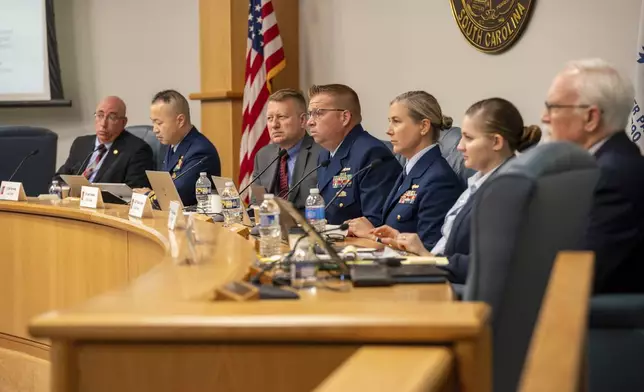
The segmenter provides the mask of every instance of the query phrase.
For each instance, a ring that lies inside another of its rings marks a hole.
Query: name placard
[[[82,186],[81,191],[80,203],[80,207],[95,208],[104,208],[104,203],[102,197],[101,190],[97,187],[86,186]]]
[[[26,201],[27,198],[25,193],[21,182],[2,181],[0,185],[0,200],[17,201]]]
[[[151,204],[147,195],[136,193],[132,193],[131,204],[129,212],[129,215],[138,218],[150,218],[153,216],[152,212],[152,208]]]
[[[183,224],[183,213],[179,203],[176,201],[171,201],[169,205],[168,226],[169,229],[172,230],[179,227]]]

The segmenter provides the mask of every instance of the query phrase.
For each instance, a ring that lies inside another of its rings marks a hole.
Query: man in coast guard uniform
[[[206,172],[209,176],[221,176],[220,158],[217,151],[213,144],[191,124],[188,102],[183,95],[173,90],[166,90],[156,94],[152,101],[151,109],[151,119],[153,123],[153,132],[161,144],[168,146],[164,160],[162,170],[170,172],[172,179],[176,178],[175,185],[184,206],[196,205],[195,184],[201,172]],[[154,202],[154,193],[146,188],[135,190],[138,192],[147,193]],[[180,177],[181,173],[186,170],[191,171]]]
[[[350,87],[338,84],[312,86],[309,92],[309,103],[308,124],[311,136],[325,150],[320,153],[318,163],[330,159],[328,167],[318,169],[318,189],[327,204],[340,192],[326,211],[327,224],[341,224],[350,219],[364,216],[376,227],[382,224],[382,207],[402,169],[400,165],[391,152],[382,142],[365,131],[360,124],[361,120],[361,111],[358,96]],[[356,175],[357,172],[377,159],[382,161],[377,167]],[[342,186],[348,183],[347,187],[341,191]]]

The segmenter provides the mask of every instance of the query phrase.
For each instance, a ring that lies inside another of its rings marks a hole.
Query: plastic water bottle
[[[263,203],[261,204],[259,209],[260,213],[260,224],[259,228],[260,236],[260,255],[263,257],[269,257],[280,254],[281,236],[281,229],[279,216],[280,214],[280,209],[278,205],[274,200],[274,194],[265,194]]]
[[[59,184],[59,181],[55,180],[53,180],[48,192],[49,194],[53,195],[57,195],[59,199],[62,199],[63,197],[62,192],[62,188]]]
[[[212,186],[210,181],[207,176],[207,172],[200,172],[200,176],[197,181],[195,186],[195,190],[197,202],[197,213],[207,213],[210,209],[210,204],[209,197],[211,192]]]
[[[225,182],[225,187],[221,195],[222,213],[224,217],[224,226],[229,226],[235,223],[242,223],[242,206],[240,197],[234,186],[233,182]]]
[[[324,231],[326,226],[325,213],[325,202],[319,192],[319,188],[310,188],[310,194],[307,198],[305,204],[305,216],[310,225],[317,231],[320,232]]]

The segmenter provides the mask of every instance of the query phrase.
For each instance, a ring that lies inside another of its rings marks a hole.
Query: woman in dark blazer
[[[524,127],[523,119],[515,106],[510,102],[500,98],[491,98],[476,103],[467,110],[462,125],[462,137],[457,149],[463,153],[465,166],[478,172],[468,179],[468,187],[448,212],[442,230],[443,236],[433,248],[427,247],[416,233],[402,233],[391,231],[374,231],[375,235],[381,237],[382,242],[416,254],[446,256],[449,264],[443,268],[450,272],[450,280],[454,283],[465,283],[469,264],[470,242],[470,218],[473,196],[483,183],[494,175],[497,169],[513,157],[517,151],[523,151],[539,142],[542,131],[536,126]]]
[[[418,233],[424,245],[431,249],[441,237],[441,229],[446,214],[463,190],[461,183],[451,167],[443,157],[437,142],[441,130],[451,128],[452,118],[443,116],[441,107],[433,96],[423,91],[411,91],[398,96],[391,102],[389,110],[389,125],[387,133],[390,137],[394,152],[407,158],[407,163],[390,192],[382,208],[382,224],[397,231],[414,232]],[[361,217],[349,221],[349,233],[358,237],[375,238],[373,233],[374,227],[367,219]],[[370,175],[379,175],[376,171]]]

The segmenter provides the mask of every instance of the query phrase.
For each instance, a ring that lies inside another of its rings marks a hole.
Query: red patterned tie
[[[278,196],[282,198],[285,196],[289,189],[288,180],[288,167],[287,163],[288,159],[288,154],[284,154],[280,159],[279,168],[279,191]]]
[[[93,173],[95,171],[96,167],[101,160],[107,150],[104,144],[100,144],[98,148],[98,153],[95,159],[88,164],[87,168],[83,171],[83,176],[89,179]]]

